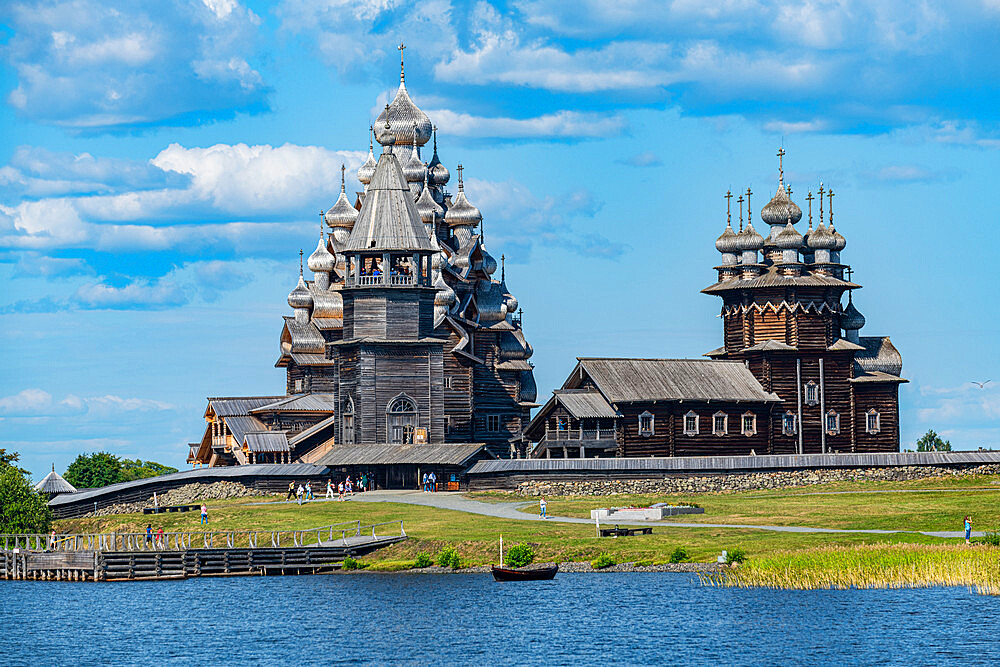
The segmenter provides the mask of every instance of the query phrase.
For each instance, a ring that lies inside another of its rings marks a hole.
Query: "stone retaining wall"
[[[765,472],[675,475],[641,479],[614,479],[610,478],[562,480],[556,479],[534,479],[518,482],[515,493],[526,496],[560,496],[564,495],[601,496],[621,494],[732,492],[786,488],[845,481],[901,481],[936,477],[978,475],[1000,475],[1000,464],[964,466],[916,466],[873,468],[811,469]]]

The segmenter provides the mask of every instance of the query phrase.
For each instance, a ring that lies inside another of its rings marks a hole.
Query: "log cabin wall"
[[[516,373],[506,373],[495,369],[500,360],[498,356],[497,332],[481,330],[477,332],[474,342],[474,354],[486,363],[473,365],[474,393],[472,399],[474,410],[472,422],[472,441],[486,443],[492,452],[499,455],[509,455],[509,440],[520,433],[524,410],[515,399],[518,390]]]
[[[443,356],[443,372],[445,380],[442,391],[443,397],[443,407],[448,427],[445,434],[445,440],[449,442],[473,442],[472,415],[473,406],[472,399],[473,363],[449,352]],[[460,338],[452,331],[448,336],[447,350],[454,349],[460,342]]]
[[[618,408],[623,416],[618,421],[623,440],[624,456],[696,456],[749,454],[752,450],[759,455],[767,453],[769,437],[767,431],[770,409],[767,404],[698,402],[648,402],[619,404]],[[648,411],[654,415],[654,432],[648,436],[639,434],[639,416]],[[684,416],[693,411],[698,417],[699,431],[697,435],[689,435],[684,432]],[[714,415],[721,412],[727,416],[727,434],[717,436],[712,432]],[[754,415],[756,432],[749,436],[742,434],[742,416],[748,413]]]
[[[855,410],[854,415],[856,451],[873,452],[898,452],[900,445],[900,437],[898,403],[898,383],[874,383],[860,382],[852,384],[855,394]],[[879,429],[877,433],[869,433],[866,427],[867,414],[873,409],[879,413]]]

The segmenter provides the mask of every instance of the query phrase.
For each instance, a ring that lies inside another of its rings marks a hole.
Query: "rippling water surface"
[[[294,666],[318,664],[485,664],[542,665],[609,663],[635,665],[694,664],[936,664],[959,661],[972,664],[1000,663],[1000,600],[953,588],[877,591],[778,591],[705,588],[692,575],[650,574],[565,574],[550,582],[497,584],[487,575],[360,574],[356,575],[211,579],[126,583],[0,582],[0,658],[4,664],[249,664]]]

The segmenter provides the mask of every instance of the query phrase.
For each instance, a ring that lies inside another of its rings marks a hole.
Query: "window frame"
[[[348,397],[348,401],[343,414],[342,437],[344,444],[354,444],[356,436],[356,412],[353,398]]]
[[[443,388],[448,390],[454,389],[454,380],[453,376],[448,375],[443,377]]]
[[[728,435],[728,414],[722,411],[718,411],[712,415],[712,434],[718,436],[724,436]],[[717,428],[716,422],[719,418],[723,419],[721,428]]]
[[[655,415],[648,410],[646,410],[638,415],[638,423],[637,421],[638,432],[641,437],[649,437],[655,434]],[[648,421],[648,427],[644,425],[644,421]]]
[[[757,434],[757,414],[751,411],[747,411],[742,414],[740,423],[742,435],[749,437],[753,436]],[[751,418],[751,425],[749,429],[746,426],[746,420]]]
[[[810,406],[816,406],[819,402],[819,386],[815,381],[810,380],[804,384],[804,403]]]
[[[877,434],[881,431],[880,424],[880,412],[873,407],[866,412],[866,433],[873,435]],[[871,425],[871,417],[874,417],[874,426]]]
[[[498,433],[502,431],[501,416],[500,414],[488,414],[486,417],[486,431],[490,433]]]
[[[782,414],[782,434],[788,436],[795,436],[798,432],[798,416],[795,412],[788,410]],[[786,427],[788,418],[791,418],[791,428]]]
[[[838,435],[840,432],[840,414],[831,408],[824,416],[824,425],[828,435]],[[834,420],[834,424],[831,428],[830,421],[832,417]]]
[[[683,434],[687,436],[697,436],[700,432],[700,417],[697,412],[692,410],[684,414],[682,423],[683,429]],[[689,418],[694,418],[694,428],[689,428],[688,422]]]
[[[387,403],[386,410],[386,440],[391,444],[413,444],[416,429],[419,424],[419,409],[417,401],[404,393],[400,393]],[[405,403],[409,404],[412,410],[399,410],[394,408]],[[397,427],[401,430],[398,439],[394,432]]]

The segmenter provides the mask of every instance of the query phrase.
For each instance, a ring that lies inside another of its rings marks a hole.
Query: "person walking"
[[[326,499],[332,499],[334,496],[333,488],[332,479],[328,479],[326,489]]]
[[[422,490],[424,493],[428,492],[428,477],[427,473],[423,473],[422,478]]]
[[[971,544],[970,543],[971,533],[971,521],[970,516],[966,515],[964,519],[965,540],[967,545]]]
[[[295,498],[295,484],[293,480],[288,486],[288,490],[286,498],[286,501],[289,501]]]
[[[304,493],[304,487],[300,484],[297,488],[296,492],[296,496],[298,505],[302,505],[303,501]]]
[[[146,529],[145,544],[148,549],[151,545],[152,541],[152,535],[153,533],[151,524],[148,524]]]
[[[545,500],[543,496],[540,500],[540,517],[544,519],[547,518],[546,510],[547,505]]]
[[[305,487],[305,498],[307,501],[315,499],[312,492],[311,482],[307,480]]]
[[[436,491],[436,474],[432,471],[428,476],[429,487],[429,491],[433,492]]]
[[[367,473],[362,473],[360,478],[360,482],[359,491],[363,492],[367,491],[367,487],[368,481]]]
[[[353,497],[353,483],[350,476],[347,476],[345,483],[345,490],[347,495]]]
[[[345,501],[345,493],[344,484],[342,481],[338,483],[338,501]]]
[[[201,506],[201,524],[203,525],[207,524],[208,520],[208,509],[204,502]]]
[[[162,550],[164,543],[164,531],[162,527],[157,530],[156,539],[156,543],[157,549]],[[207,515],[203,514],[203,519],[207,519]]]

